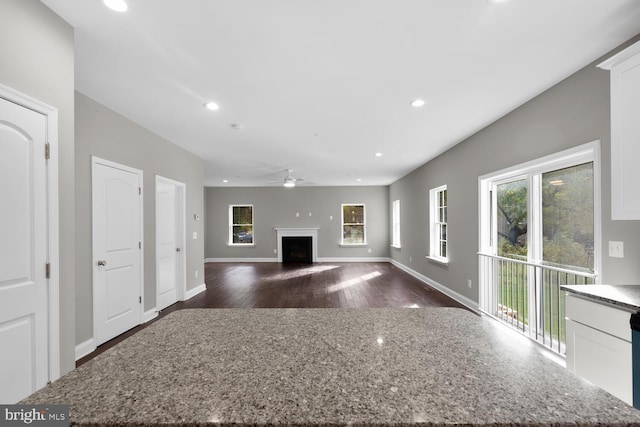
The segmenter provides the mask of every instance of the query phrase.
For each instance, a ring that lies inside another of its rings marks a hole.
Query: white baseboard
[[[352,263],[381,262],[390,262],[390,258],[386,257],[321,257],[317,258],[317,262],[328,263],[347,263],[354,262]]]
[[[390,258],[386,257],[318,257],[316,262],[390,262]],[[206,258],[205,263],[209,262],[216,263],[249,263],[253,262],[258,263],[277,263],[279,258]]]
[[[75,359],[76,361],[89,354],[96,350],[97,347],[93,338],[91,338],[75,346]]]
[[[475,312],[480,314],[478,303],[461,294],[460,294],[416,271],[390,258],[389,262],[404,271],[428,285],[432,287],[453,299]]]
[[[158,317],[158,310],[157,310],[154,308],[150,310],[143,313],[143,323],[146,323],[152,320],[157,317]]]
[[[200,293],[205,291],[206,290],[206,286],[204,283],[199,285],[192,289],[190,289],[186,291],[184,301],[188,300],[192,298]]]
[[[205,263],[209,262],[218,263],[253,263],[251,262],[258,263],[272,263],[270,262],[277,263],[279,258],[206,258]]]

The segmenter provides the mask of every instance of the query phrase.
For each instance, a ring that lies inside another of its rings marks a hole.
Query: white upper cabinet
[[[611,71],[611,130],[612,216],[612,220],[640,220],[640,70],[640,41],[623,50],[597,66],[603,69]]]

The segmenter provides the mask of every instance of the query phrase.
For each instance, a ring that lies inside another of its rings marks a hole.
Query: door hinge
[[[49,143],[45,143],[45,159],[48,160],[50,159],[50,145]]]
[[[45,270],[46,279],[50,279],[51,271],[51,265],[50,263],[46,263]]]
[[[141,195],[141,187],[139,187],[139,195]]]
[[[141,242],[139,242],[139,249],[141,249]]]
[[[139,296],[139,301],[140,305],[142,302],[142,298],[143,297]]]

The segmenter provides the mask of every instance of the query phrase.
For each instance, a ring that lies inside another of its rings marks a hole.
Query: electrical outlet
[[[411,255],[409,258],[409,262],[412,262],[412,258]]]
[[[333,216],[331,214],[329,217],[330,220],[333,220]]]
[[[468,288],[472,289],[470,288],[472,288],[472,280],[470,279],[468,279]]]
[[[372,249],[370,248],[368,248],[368,253],[372,253]]]
[[[298,211],[296,214],[296,217],[299,217],[300,215],[300,214]]]
[[[308,214],[309,217],[312,217],[312,213],[310,211]]]
[[[197,269],[196,269],[194,273],[195,278],[198,278],[199,273]]]
[[[197,232],[193,232],[193,239],[197,239],[198,238],[198,234]]]
[[[273,253],[276,254],[277,254],[277,249],[273,249]]]

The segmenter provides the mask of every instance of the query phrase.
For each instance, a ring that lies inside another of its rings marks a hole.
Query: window
[[[229,244],[234,245],[254,245],[253,232],[253,205],[230,205],[229,210]]]
[[[347,245],[366,244],[365,213],[365,204],[342,204],[342,244]]]
[[[430,190],[430,254],[429,258],[442,262],[448,262],[447,217],[447,185]]]
[[[595,284],[598,275],[600,238],[599,223],[599,144],[594,142],[501,171],[480,178],[480,309],[526,334],[531,338],[563,354],[565,350],[564,293],[560,290],[561,285]]]
[[[392,246],[397,248],[401,248],[400,233],[400,200],[395,200],[392,204]]]

